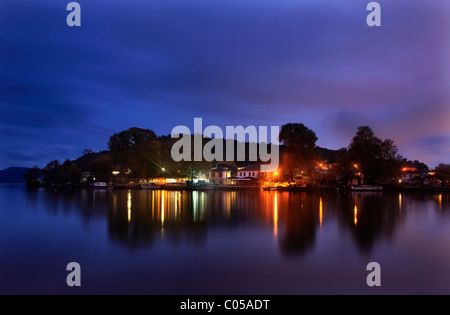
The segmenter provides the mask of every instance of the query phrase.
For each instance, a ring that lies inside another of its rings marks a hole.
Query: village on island
[[[393,140],[378,138],[370,127],[360,127],[349,146],[338,150],[332,150],[321,148],[316,145],[318,138],[314,132],[302,124],[287,124],[282,126],[279,136],[279,165],[270,168],[268,163],[263,161],[254,161],[248,157],[249,143],[244,143],[245,157],[232,162],[220,161],[174,161],[171,155],[171,150],[176,140],[169,136],[158,137],[152,130],[132,128],[111,136],[108,145],[109,150],[97,153],[87,149],[80,158],[62,163],[56,160],[49,162],[45,168],[34,167],[24,176],[29,187],[112,189],[184,190],[265,190],[288,191],[328,190],[357,191],[387,191],[392,190],[443,191],[450,190],[450,164],[441,164],[433,169],[416,160],[412,161],[401,156]],[[227,140],[223,147],[224,151],[229,150],[231,141],[234,149],[240,145],[236,140]],[[206,142],[206,137],[202,137],[202,147]]]
[[[338,164],[325,162],[317,164],[315,176],[306,176],[300,175],[292,181],[284,180],[281,169],[270,171],[262,171],[259,164],[242,167],[235,169],[228,164],[216,164],[207,172],[199,172],[194,179],[183,177],[172,177],[162,169],[162,174],[156,178],[128,180],[127,176],[121,176],[119,171],[114,171],[115,181],[111,182],[97,182],[91,172],[83,172],[81,181],[85,183],[91,182],[90,187],[95,189],[114,188],[121,189],[190,190],[256,190],[293,191],[325,190],[348,189],[354,191],[383,191],[387,186],[391,189],[418,190],[450,190],[445,187],[434,178],[435,172],[420,173],[415,167],[407,167],[402,170],[398,179],[391,182],[387,182],[383,185],[365,185],[364,176],[355,164],[354,177],[343,185],[336,185],[338,178],[334,175]],[[331,177],[335,179],[330,182],[326,179]]]

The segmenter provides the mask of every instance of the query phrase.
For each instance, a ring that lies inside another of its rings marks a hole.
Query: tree
[[[376,136],[370,127],[365,126],[357,128],[359,129],[348,149],[348,157],[353,165],[357,165],[362,174],[364,175],[365,181],[371,184],[388,179],[393,179],[398,176],[404,159],[398,154],[398,150],[394,143],[394,141],[390,139],[382,140]]]
[[[354,163],[352,163],[352,159],[351,159],[347,148],[343,148],[339,150],[338,151],[338,161],[337,171],[339,179],[344,183],[344,184],[349,182],[353,179],[355,172]]]
[[[44,174],[44,181],[45,183],[50,184],[59,183],[60,179],[58,171],[60,165],[59,161],[55,160],[50,162],[46,165],[46,166],[42,171],[43,176]]]
[[[97,155],[89,164],[89,172],[99,181],[103,181],[107,182],[111,180],[112,178],[112,173],[114,168],[114,164],[112,158],[108,155]]]
[[[109,140],[108,146],[112,153],[114,162],[118,164],[123,168],[131,169],[135,177],[142,178],[150,177],[159,174],[162,168],[160,158],[160,149],[158,139],[156,135],[153,131],[139,128],[132,128],[114,135]]]
[[[415,168],[419,173],[424,174],[428,173],[430,170],[428,166],[424,163],[420,162],[417,160],[413,161],[406,161],[404,165],[404,166],[409,167]]]
[[[68,182],[73,184],[81,182],[80,181],[81,177],[81,173],[76,163],[67,159],[59,168],[59,176],[61,183],[65,183]]]
[[[108,146],[111,151],[118,151],[130,149],[137,145],[145,144],[157,140],[157,136],[153,131],[134,127],[111,136],[109,141]]]
[[[38,166],[34,166],[34,167],[27,171],[23,177],[23,179],[27,180],[27,186],[35,186],[38,184],[38,180],[41,174],[41,171],[39,167]]]
[[[47,184],[61,184],[70,183],[75,184],[80,182],[81,177],[81,173],[76,163],[67,159],[62,165],[56,160],[49,162],[46,167],[41,171],[44,176],[44,182]]]
[[[82,155],[84,156],[93,154],[94,153],[92,149],[86,149],[82,151]]]
[[[444,163],[440,164],[435,168],[436,178],[442,181],[445,186],[449,181],[450,183],[450,164],[442,164]]]
[[[316,143],[318,139],[315,133],[304,125],[296,123],[290,123],[282,126],[279,137],[280,142],[286,147],[283,156],[283,165],[289,176],[292,180],[299,173],[303,171],[306,174],[311,174],[314,169],[315,163],[317,156],[316,147]]]

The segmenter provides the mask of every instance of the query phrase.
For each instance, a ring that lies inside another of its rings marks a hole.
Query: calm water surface
[[[22,186],[0,186],[0,293],[31,293],[166,294],[258,294],[353,293],[368,294],[391,293],[407,294],[438,293],[450,294],[450,194],[391,194],[373,193],[351,194],[321,193],[125,191],[87,191],[82,190],[58,192],[41,189],[30,192]],[[373,261],[380,263],[382,268],[382,288],[370,288],[366,286],[367,264]],[[82,288],[68,288],[66,284],[67,264],[74,261],[80,263],[82,270]]]

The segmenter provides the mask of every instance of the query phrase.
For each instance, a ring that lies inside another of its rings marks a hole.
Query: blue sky
[[[441,162],[450,162],[450,2],[445,0],[399,0],[379,1],[382,7],[382,28],[369,28],[366,24],[366,0],[264,0],[177,0],[79,1],[82,8],[82,28],[71,28],[66,25],[66,1],[34,0],[1,0],[0,9],[0,169],[10,166],[43,166],[52,159],[77,158],[83,149],[105,150],[109,135],[131,127],[151,128],[159,135],[169,134],[176,125],[193,126],[193,117],[202,117],[205,125],[280,125],[290,122],[304,123],[318,134],[320,146],[336,149],[347,146],[359,125],[370,125],[380,137],[394,139],[402,154],[411,159],[419,159],[433,166]]]

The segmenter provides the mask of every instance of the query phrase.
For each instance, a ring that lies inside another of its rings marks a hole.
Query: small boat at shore
[[[382,186],[377,186],[364,185],[360,186],[352,186],[351,189],[352,191],[365,192],[365,191],[370,192],[377,192],[382,191],[384,190]]]
[[[90,185],[90,187],[94,189],[109,189],[110,187],[107,183],[103,182],[96,182]]]

